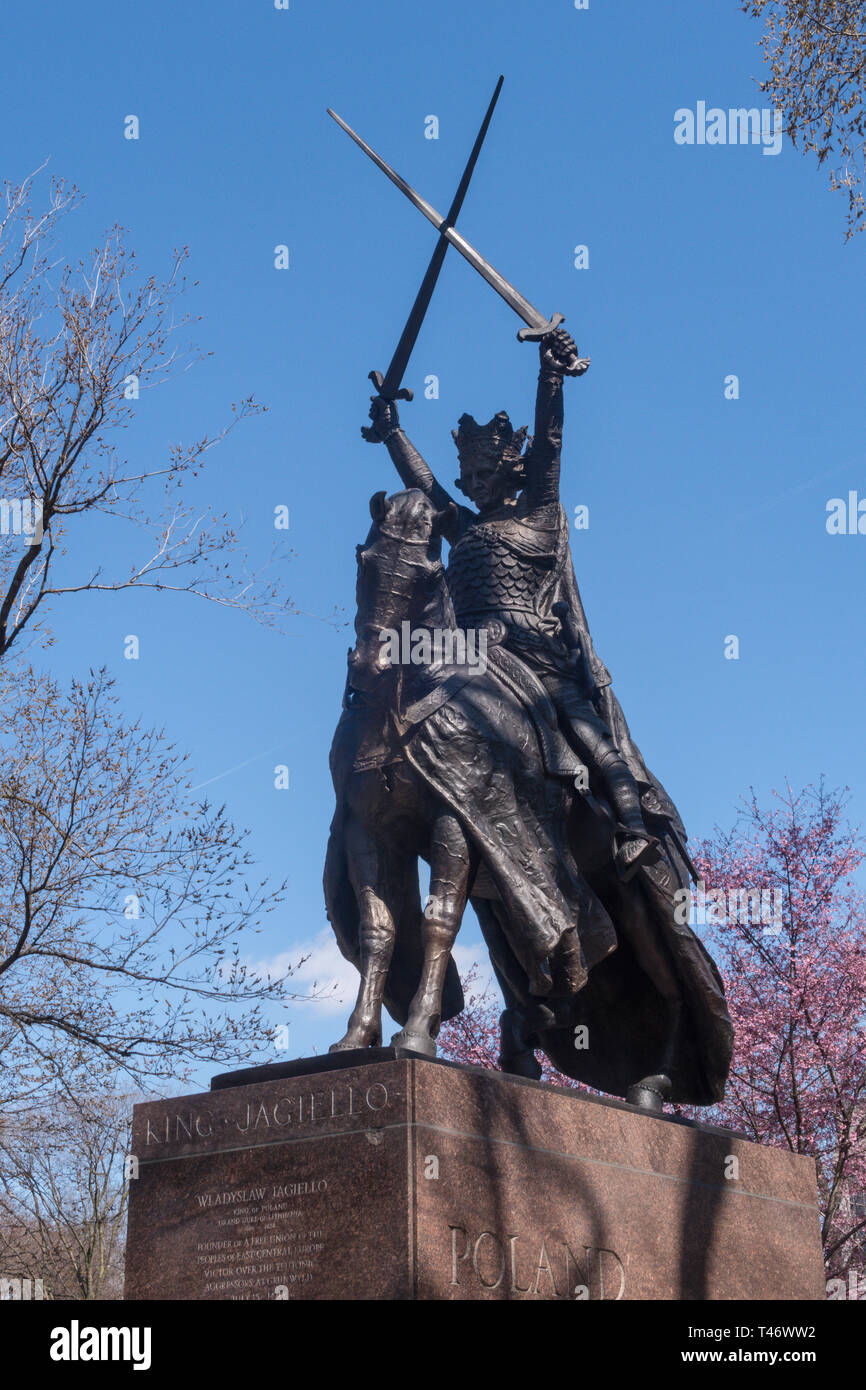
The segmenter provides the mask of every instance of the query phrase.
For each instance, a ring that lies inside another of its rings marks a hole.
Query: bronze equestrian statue
[[[633,742],[606,669],[594,652],[570,558],[567,518],[558,497],[564,378],[587,369],[567,334],[560,328],[542,339],[534,437],[530,440],[501,413],[485,427],[464,415],[454,436],[460,465],[459,488],[479,509],[456,506],[399,427],[395,403],[374,397],[366,439],[384,442],[408,492],[373,499],[374,528],[359,553],[357,643],[350,655],[344,714],[333,743],[332,766],[338,799],[325,873],[329,914],[342,949],[362,970],[361,993],[342,1047],[378,1045],[381,1001],[406,1025],[393,1042],[434,1056],[437,1027],[463,1007],[450,953],[467,896],[476,911],[504,997],[501,1064],[508,1071],[538,1077],[537,1047],[566,1075],[655,1109],[664,1099],[708,1105],[722,1096],[730,1056],[731,1032],[719,973],[694,933],[676,921],[674,892],[690,882],[685,830],[675,807]],[[383,663],[384,637],[407,619],[413,632],[449,627],[486,634],[487,668]],[[417,857],[431,863],[431,898],[422,914],[417,887]],[[438,554],[441,539],[449,541],[448,606]]]
[[[652,1110],[670,1101],[707,1105],[722,1099],[732,1048],[732,1031],[718,970],[696,935],[677,919],[675,895],[694,877],[680,814],[638,750],[592,640],[572,567],[568,521],[559,497],[565,376],[582,376],[589,365],[555,315],[548,321],[457,233],[453,225],[501,85],[501,78],[448,216],[444,219],[340,119],[339,123],[439,231],[439,241],[386,375],[370,373],[376,387],[363,437],[386,446],[406,491],[371,499],[373,526],[358,554],[356,636],[330,762],[337,798],[325,869],[326,908],[342,951],[362,972],[358,999],[338,1050],[380,1045],[382,1004],[403,1025],[393,1044],[434,1057],[440,1023],[460,1013],[464,1002],[451,951],[468,900],[476,912],[503,996],[500,1065],[508,1072],[537,1079],[539,1049],[566,1075]],[[478,510],[455,502],[399,426],[396,400],[413,398],[401,379],[450,243],[524,320],[519,339],[539,342],[540,362],[533,437],[500,412],[486,426],[463,414],[453,435],[461,471],[455,486]],[[431,891],[423,909],[418,890],[418,859],[430,863]],[[449,546],[447,571],[440,560],[443,539]]]

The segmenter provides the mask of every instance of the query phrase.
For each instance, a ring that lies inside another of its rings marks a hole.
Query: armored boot
[[[659,858],[659,845],[657,839],[649,834],[644,823],[637,784],[623,759],[615,754],[603,759],[601,768],[607,790],[620,823],[614,835],[614,863],[621,881],[628,882],[642,865],[654,862]]]

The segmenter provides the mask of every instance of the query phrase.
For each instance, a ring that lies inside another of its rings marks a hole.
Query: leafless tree
[[[99,1086],[90,1074],[79,1088],[67,1086],[63,1092],[7,1121],[0,1135],[0,1274],[6,1281],[30,1279],[30,1291],[48,1299],[120,1299],[123,1293],[123,1252],[129,1181],[125,1159],[128,1152],[133,1097],[122,1095],[104,1075]]]
[[[848,193],[847,239],[866,226],[863,180],[866,167],[866,9],[862,0],[744,0],[743,11],[765,21],[761,45],[770,72],[760,87],[784,113],[787,133],[796,146],[816,154],[819,165],[831,158],[830,187]]]
[[[248,573],[228,519],[187,498],[212,446],[238,421],[260,411],[251,397],[232,407],[233,417],[225,429],[172,449],[164,460],[144,468],[129,464],[119,454],[115,442],[132,421],[138,396],[190,367],[200,354],[180,341],[191,320],[181,309],[187,251],[176,251],[167,278],[142,277],[117,225],[88,259],[69,265],[56,250],[59,223],[81,200],[76,189],[54,180],[44,206],[35,206],[33,175],[20,185],[0,188],[0,513],[0,629],[0,659],[27,629],[45,639],[47,613],[61,595],[128,588],[178,591],[249,612],[265,623],[291,608],[270,576],[273,552],[259,571]],[[120,573],[106,572],[99,558],[101,533],[82,526],[87,519],[128,529],[129,568]]]
[[[198,1060],[236,1064],[261,1055],[273,1038],[265,1011],[287,997],[290,970],[276,978],[258,973],[247,957],[263,919],[280,901],[280,891],[254,879],[244,839],[220,808],[192,801],[185,762],[157,731],[124,721],[104,671],[63,692],[55,681],[28,671],[13,680],[9,671],[0,682],[0,1104],[33,1100],[66,1075],[104,1060],[145,1086],[155,1077],[178,1079]]]

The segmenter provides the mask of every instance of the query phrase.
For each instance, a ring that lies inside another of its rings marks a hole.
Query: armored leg
[[[575,683],[564,678],[548,677],[544,682],[566,731],[590,769],[602,784],[618,819],[620,829],[615,841],[614,860],[621,878],[627,882],[643,863],[651,861],[657,854],[657,843],[646,829],[641,808],[639,788],[631,772],[615,745],[610,731],[589,700],[583,696]]]

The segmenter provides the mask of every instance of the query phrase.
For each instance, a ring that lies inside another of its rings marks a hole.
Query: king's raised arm
[[[370,416],[371,426],[362,426],[362,434],[367,442],[385,444],[401,480],[407,488],[418,488],[431,498],[439,510],[455,500],[436,479],[426,462],[411,442],[400,424],[396,402],[376,396],[371,398]]]
[[[563,376],[581,376],[589,367],[589,358],[579,358],[574,341],[564,329],[557,329],[539,341],[540,365],[536,400],[535,431],[532,444],[526,456],[525,500],[531,508],[558,501],[563,421]]]

